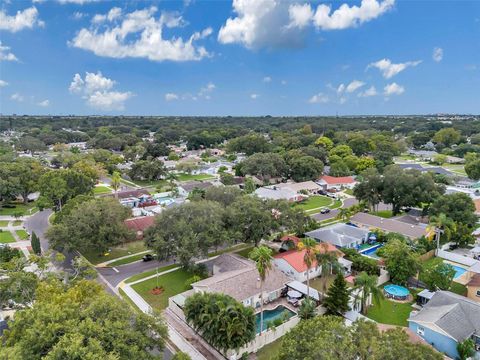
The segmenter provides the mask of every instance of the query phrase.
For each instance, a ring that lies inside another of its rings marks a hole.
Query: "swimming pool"
[[[389,297],[393,298],[397,300],[404,300],[409,296],[410,292],[408,289],[402,286],[398,285],[390,284],[391,285],[387,285],[383,288],[386,293],[387,297]]]
[[[459,277],[464,274],[464,273],[468,271],[466,269],[459,266],[453,265],[449,263],[447,264],[451,265],[454,268],[455,272],[454,279],[458,278]]]
[[[377,259],[379,259],[379,257],[376,253],[379,248],[383,246],[383,244],[379,244],[374,246],[373,246],[364,250],[359,251],[360,254],[371,257]]]
[[[285,316],[287,320],[296,314],[289,309],[282,305],[279,306],[272,310],[265,310],[263,313],[263,331],[267,330],[267,324],[272,321],[276,319],[281,319]],[[260,332],[260,321],[261,317],[260,313],[256,313],[256,333],[259,334]]]

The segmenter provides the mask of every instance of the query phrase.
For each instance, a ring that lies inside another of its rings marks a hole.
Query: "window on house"
[[[422,337],[424,334],[424,327],[420,327],[420,325],[417,329],[417,334],[421,335]]]

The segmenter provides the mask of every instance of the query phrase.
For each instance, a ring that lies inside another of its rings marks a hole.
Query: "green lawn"
[[[333,200],[331,198],[324,196],[318,195],[320,196],[312,196],[306,199],[306,200],[296,204],[294,206],[302,209],[306,211],[316,209],[316,208],[327,207],[333,204]]]
[[[16,233],[18,237],[22,240],[27,240],[29,237],[29,233],[28,235],[27,231],[23,230],[16,230]]]
[[[454,281],[452,281],[450,291],[455,293],[459,295],[466,296],[467,290],[466,286],[463,285]]]
[[[402,326],[406,327],[408,324],[407,320],[412,310],[412,303],[399,303],[391,301],[387,299],[383,299],[379,302],[373,301],[373,305],[368,308],[367,317],[380,323]]]
[[[125,283],[131,283],[156,274],[157,273],[157,269],[153,269],[139,274],[137,274],[125,280]],[[175,268],[180,266],[177,264],[173,264],[158,268],[158,273],[159,273]]]
[[[0,232],[0,243],[11,243],[15,242],[15,238],[14,237],[11,233],[12,232],[7,231],[4,231]]]
[[[112,192],[112,189],[110,187],[104,186],[98,186],[94,187],[93,191],[95,195],[104,194],[108,194]]]
[[[13,226],[18,226],[22,225],[22,221],[20,220],[16,220],[13,222]]]
[[[390,218],[394,215],[393,214],[391,210],[382,210],[374,212],[373,212],[370,214],[384,218]]]
[[[109,264],[108,266],[113,267],[128,264],[137,261],[141,260],[146,254],[147,253],[141,253],[143,254],[134,255],[127,258],[118,260]]]
[[[37,209],[35,208],[35,204],[36,203],[32,202],[26,204],[18,202],[14,203],[7,204],[13,207],[1,207],[0,210],[0,215],[7,215],[12,216],[16,214],[17,212],[21,216],[28,214],[34,213]]]
[[[450,291],[463,296],[465,295],[467,290],[465,286],[461,284],[454,281],[452,281]],[[443,262],[443,259],[437,257],[433,257],[421,263],[423,268],[425,270],[430,268],[438,264]],[[421,271],[419,275],[419,280],[424,281],[423,271]]]
[[[113,248],[107,255],[103,254],[99,254],[97,250],[93,250],[81,252],[83,256],[94,265],[110,260],[147,250],[145,246],[143,241],[134,241],[118,247]]]
[[[282,338],[280,338],[275,341],[261,348],[256,354],[256,359],[259,360],[269,360],[274,359],[279,355],[282,344]]]
[[[4,220],[0,220],[0,227],[7,227],[8,225],[9,221]]]
[[[464,166],[463,164],[446,164],[442,165],[442,167],[455,173],[460,175],[465,176],[467,175],[465,171]]]
[[[185,285],[186,280],[192,277],[194,274],[183,269],[178,269],[180,270],[173,271],[167,274],[159,276],[158,279],[156,277],[134,285],[131,287],[136,291],[154,308],[158,310],[164,310],[168,305],[168,298],[188,290],[192,287]],[[155,295],[151,294],[151,290],[158,285],[164,288],[164,292],[159,295]]]
[[[230,252],[234,252],[237,253],[244,249],[251,250],[252,248],[253,247],[249,244],[242,243],[244,244],[239,244],[226,248],[219,250],[215,252],[210,252],[208,255],[208,257],[212,257],[226,253]]]
[[[343,192],[351,196],[355,195],[354,194],[353,191],[354,190],[349,188],[343,191]]]
[[[200,180],[206,180],[212,179],[216,178],[212,176],[207,174],[200,174],[196,175],[183,173],[182,174],[178,174],[178,181],[185,182],[185,181]]]
[[[154,180],[150,181],[146,180],[135,180],[135,183],[140,186],[143,187],[151,186],[154,187],[163,187],[168,185],[168,181],[164,179],[160,179],[158,180]]]

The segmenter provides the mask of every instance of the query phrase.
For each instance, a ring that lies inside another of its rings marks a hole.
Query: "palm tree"
[[[381,289],[377,287],[377,283],[378,277],[374,275],[369,275],[365,272],[361,272],[355,279],[355,290],[359,290],[355,296],[355,304],[361,303],[361,313],[365,315],[367,310],[367,300],[371,294],[378,304],[380,304],[380,301],[383,297],[383,293]]]
[[[437,244],[437,249],[439,249],[440,241],[441,234],[445,234],[448,241],[451,238],[452,234],[455,230],[456,226],[454,221],[448,217],[443,212],[437,216],[430,216],[430,227],[434,228],[435,235],[435,239]]]
[[[328,251],[328,245],[325,243],[321,243],[319,244],[323,251],[318,251],[316,254],[316,258],[318,266],[321,266],[322,291],[322,299],[325,295],[327,290],[327,277],[331,274],[333,270],[337,271],[341,271],[341,267],[338,261],[337,253],[334,251]]]
[[[307,297],[309,300],[309,288],[310,290],[309,281],[309,273],[313,263],[316,259],[316,251],[317,243],[314,239],[310,238],[306,238],[303,242],[299,242],[298,246],[297,247],[299,251],[301,251],[305,250],[304,258],[303,259],[304,263],[307,267]]]
[[[121,182],[121,177],[119,172],[117,171],[116,171],[112,174],[111,181],[111,186],[114,190],[115,192],[115,196],[117,199],[118,195],[117,192],[120,187]]]
[[[351,216],[351,212],[350,208],[340,208],[338,211],[337,218],[343,221],[347,221],[350,216]]]
[[[250,254],[250,258],[256,263],[256,267],[260,277],[261,285],[260,304],[261,308],[260,323],[260,335],[263,330],[263,292],[264,284],[266,277],[268,273],[272,268],[272,263],[273,259],[272,254],[272,250],[264,245],[262,245],[253,249]]]

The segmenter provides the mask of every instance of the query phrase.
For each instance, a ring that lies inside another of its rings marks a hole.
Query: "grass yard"
[[[7,227],[8,225],[9,221],[4,220],[0,220],[0,227]]]
[[[276,358],[279,355],[282,344],[282,338],[280,338],[275,341],[261,348],[256,354],[256,359],[259,360],[268,360]]]
[[[127,295],[123,289],[119,288],[119,293],[124,301],[132,307],[132,309],[133,309],[138,312],[141,312],[139,308],[136,305]]]
[[[446,164],[442,165],[442,167],[448,170],[460,175],[465,176],[467,175],[465,171],[464,166],[463,164]]]
[[[169,185],[167,180],[163,179],[158,179],[160,180],[154,180],[150,181],[146,180],[135,180],[135,183],[140,186],[143,187],[164,187]]]
[[[131,283],[156,274],[157,273],[157,269],[153,269],[139,274],[137,274],[125,280],[125,283]],[[177,264],[173,264],[158,268],[158,273],[159,273],[175,268],[180,266]]]
[[[316,277],[318,278],[310,279],[310,287],[315,289],[318,291],[323,293],[323,279],[325,278],[320,277]],[[334,281],[336,276],[337,275],[330,275],[326,278],[326,282],[327,290]],[[350,288],[351,285],[348,281],[347,284]]]
[[[450,291],[463,296],[467,293],[467,288],[463,285],[454,281],[452,281]],[[434,266],[443,262],[443,259],[437,257],[433,257],[421,263],[423,268],[424,269],[428,269]],[[424,281],[423,272],[422,270],[419,275],[419,280]]]
[[[452,281],[450,291],[462,296],[466,296],[467,290],[466,286],[463,285],[454,281]]]
[[[353,189],[347,188],[349,189],[345,189],[343,192],[348,195],[353,196],[354,194]]]
[[[196,175],[183,173],[182,174],[178,174],[178,181],[182,182],[196,180],[206,180],[213,179],[216,178],[211,175],[205,174],[200,174]]]
[[[164,310],[168,305],[168,298],[188,290],[192,287],[185,285],[186,281],[194,275],[192,273],[180,268],[167,274],[159,276],[158,279],[156,277],[134,285],[131,287],[136,291],[154,308],[158,310]],[[159,295],[153,295],[150,291],[158,285],[164,288],[164,292]]]
[[[81,252],[83,256],[94,265],[110,260],[147,250],[145,246],[143,241],[134,241],[112,249],[107,255],[103,254],[99,254],[97,250],[93,250]]]
[[[393,214],[391,210],[382,210],[374,212],[373,212],[370,214],[384,218],[390,218],[394,215]]]
[[[110,194],[112,191],[113,190],[109,187],[105,186],[98,186],[94,187],[93,191],[95,195],[106,194]]]
[[[11,206],[13,207],[1,207],[0,210],[0,215],[4,215],[13,216],[18,213],[21,216],[28,214],[32,214],[38,210],[34,202],[31,202],[26,204],[18,202],[14,202],[16,203],[11,203],[7,205]]]
[[[23,230],[16,230],[16,233],[18,237],[22,240],[28,240],[29,238],[29,233],[28,235],[27,231]]]
[[[324,196],[318,195],[316,196],[312,196],[306,199],[306,200],[296,204],[294,206],[302,209],[306,211],[307,211],[323,207],[328,207],[333,204],[333,200],[331,198]]]
[[[208,257],[212,257],[220,255],[225,253],[232,252],[237,253],[241,251],[242,250],[251,250],[252,248],[253,247],[249,244],[241,243],[243,244],[239,244],[229,247],[213,252],[208,253]]]
[[[14,237],[11,233],[10,231],[3,231],[1,232],[0,233],[0,243],[11,243],[15,242],[15,238]]]
[[[399,303],[391,301],[387,299],[381,299],[380,302],[374,300],[372,306],[368,308],[367,317],[380,323],[388,324],[406,327],[408,324],[407,320],[412,310],[412,303]]]
[[[147,255],[145,254],[147,253],[143,253],[141,254],[133,255],[126,258],[115,261],[109,264],[108,266],[111,267],[119,266],[142,260],[143,256]]]
[[[23,222],[20,220],[16,220],[13,222],[13,226],[18,226],[22,225]]]

